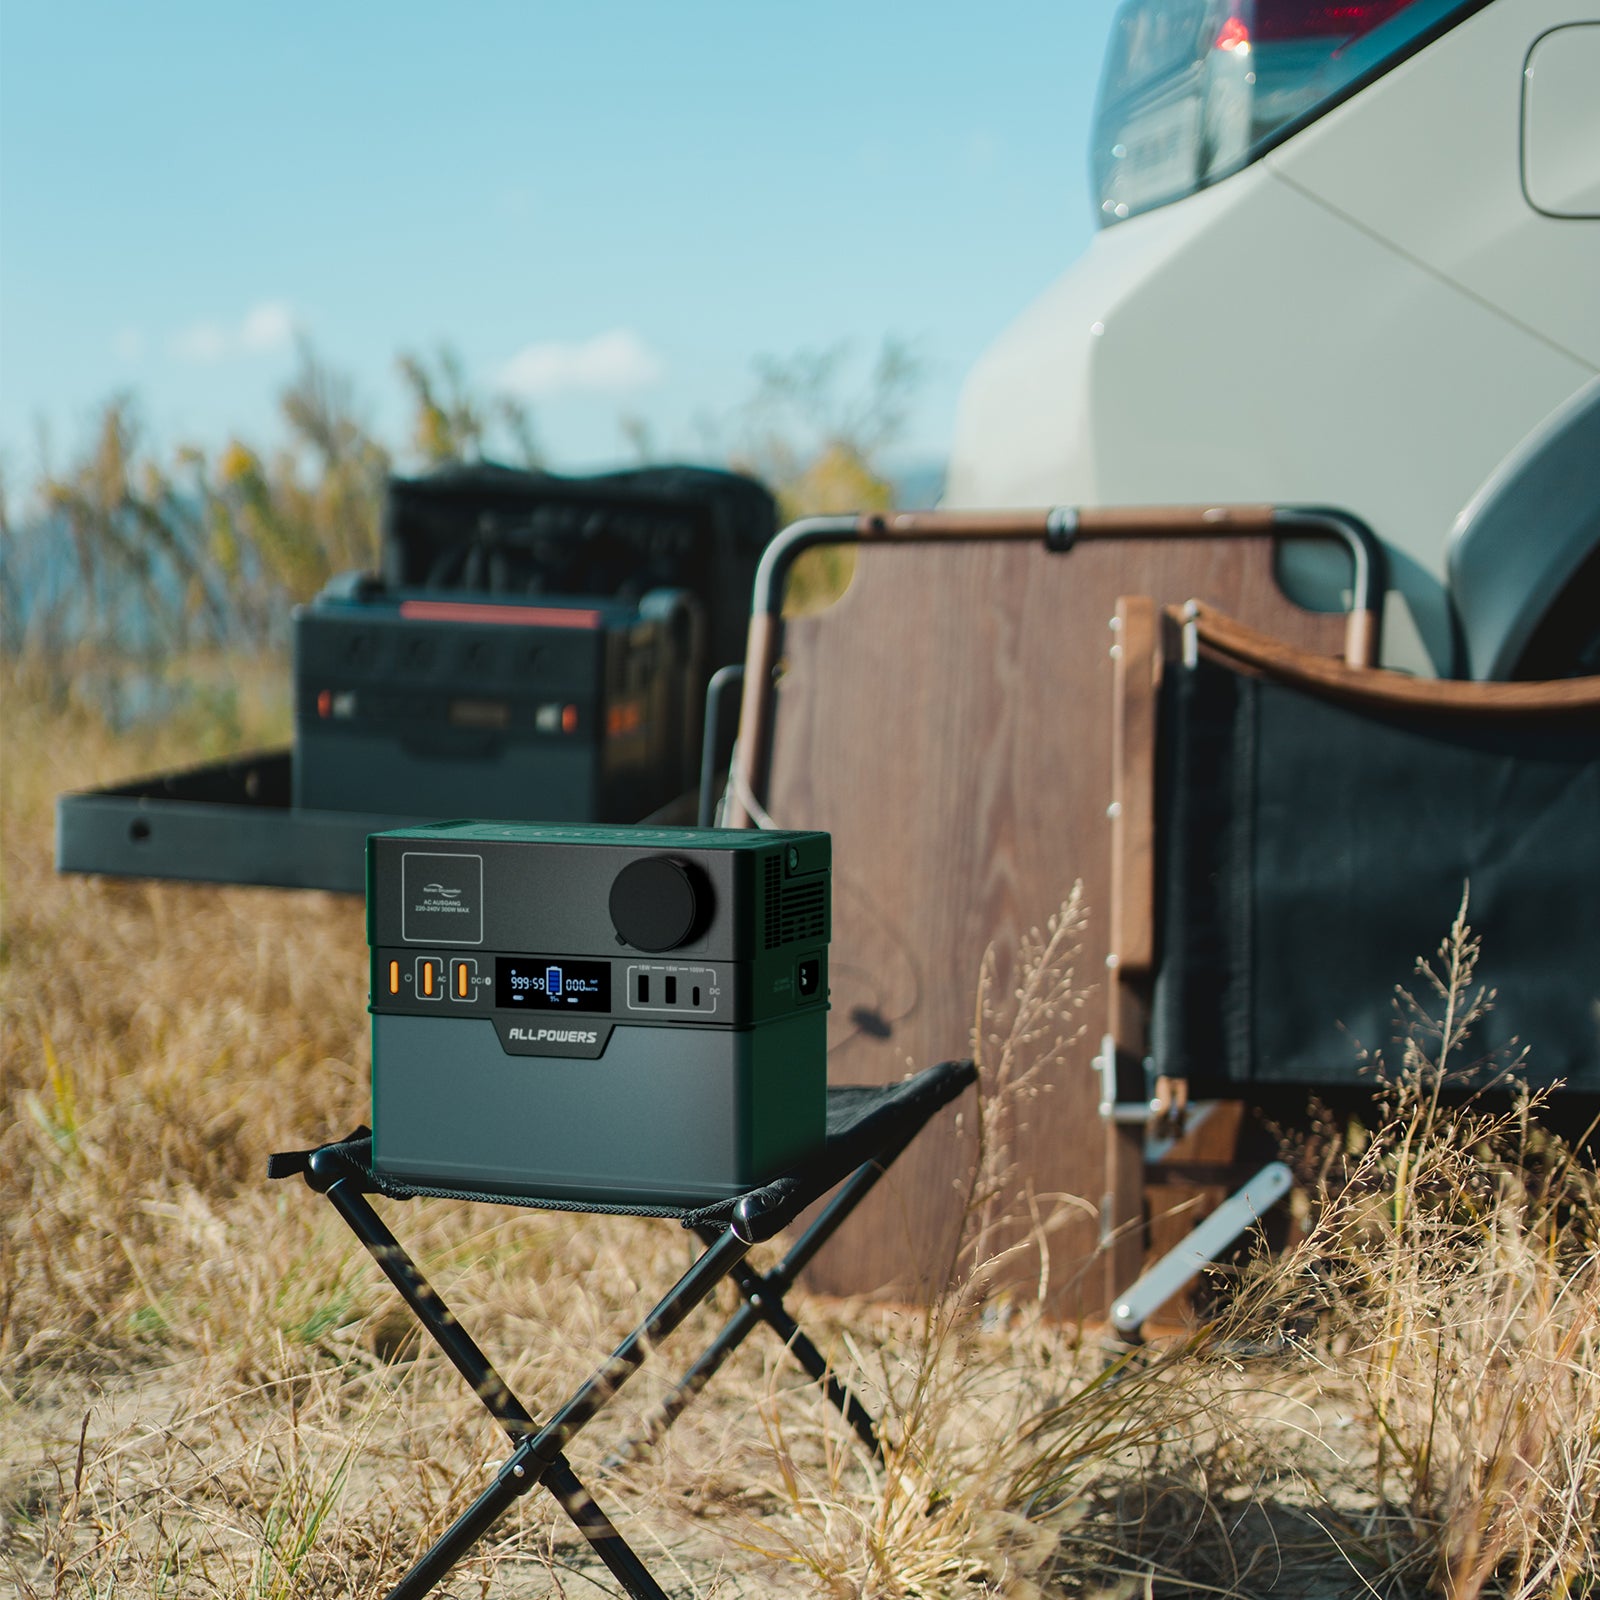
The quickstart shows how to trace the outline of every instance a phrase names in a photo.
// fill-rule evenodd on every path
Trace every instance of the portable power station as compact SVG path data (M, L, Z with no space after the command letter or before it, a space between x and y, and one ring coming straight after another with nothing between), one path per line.
M734 1195L793 1166L819 1145L824 1136L832 845L827 833L456 822L377 833L367 841L368 935L371 958L373 1160L379 1174L410 1186L627 1206L708 1202Z
M371 574L344 574L293 616L296 754L292 798L297 807L423 817L475 816L572 822L633 822L692 788L699 741L702 623L698 602L683 590L653 590L637 600L493 598L390 588Z

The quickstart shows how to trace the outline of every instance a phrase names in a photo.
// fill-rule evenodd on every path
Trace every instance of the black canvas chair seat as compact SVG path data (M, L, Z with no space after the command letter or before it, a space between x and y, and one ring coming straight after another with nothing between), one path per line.
M496 1478L391 1591L390 1600L414 1600L432 1589L520 1495L542 1483L629 1594L639 1600L665 1600L663 1592L576 1476L563 1452L566 1444L604 1407L655 1346L728 1278L740 1289L742 1305L655 1412L641 1437L609 1459L613 1465L658 1439L758 1323L770 1325L872 1451L882 1452L876 1424L857 1398L831 1373L821 1353L782 1304L801 1271L930 1119L976 1080L970 1061L949 1061L892 1085L829 1087L825 1143L800 1167L738 1195L704 1207L601 1204L397 1183L372 1170L371 1133L365 1128L313 1149L271 1155L269 1178L299 1177L328 1198L516 1447ZM541 1426L525 1408L431 1286L367 1200L368 1196L490 1202L551 1211L673 1219L702 1238L706 1250L592 1376ZM752 1246L771 1239L826 1196L826 1204L774 1268L758 1273L745 1259Z
M1393 1043L1393 992L1439 944L1470 885L1468 920L1483 949L1475 978L1497 994L1476 1032L1475 1048L1504 1062L1527 1049L1526 1079L1576 1092L1600 1089L1600 693L1580 682L1552 685L1412 684L1396 675L1327 665L1310 676L1293 662L1229 655L1226 642L1245 630L1202 618L1195 658L1163 675L1158 745L1161 898L1151 1040L1156 1072L1212 1093L1236 1094L1263 1085L1356 1085L1362 1068L1356 1043L1373 1050Z

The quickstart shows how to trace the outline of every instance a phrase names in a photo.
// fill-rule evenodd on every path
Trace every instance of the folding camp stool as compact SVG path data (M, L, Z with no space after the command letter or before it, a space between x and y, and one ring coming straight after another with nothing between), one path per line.
M832 1374L816 1345L800 1330L782 1302L800 1272L933 1116L977 1077L971 1061L948 1061L891 1086L830 1086L824 1144L808 1162L760 1187L704 1207L596 1204L401 1184L372 1171L370 1132L364 1128L318 1149L272 1155L269 1178L299 1175L331 1202L515 1446L495 1479L422 1556L390 1594L390 1600L409 1600L428 1593L523 1493L542 1483L634 1600L665 1600L664 1592L579 1480L563 1451L641 1365L652 1347L676 1328L726 1277L743 1296L740 1308L659 1406L642 1437L610 1460L622 1460L658 1438L760 1321L772 1328L873 1452L882 1453L877 1426L860 1401ZM544 1425L537 1422L439 1297L368 1201L369 1194L499 1202L550 1210L673 1218L699 1235L708 1248L639 1324ZM837 1190L775 1268L760 1273L745 1262L751 1247L772 1238L831 1190Z

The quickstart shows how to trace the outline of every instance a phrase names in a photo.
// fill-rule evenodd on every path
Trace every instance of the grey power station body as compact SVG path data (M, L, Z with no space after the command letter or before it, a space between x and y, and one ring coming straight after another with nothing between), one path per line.
M821 1143L824 1134L831 842L827 833L454 822L377 834L368 839L367 896L373 1030L373 1160L378 1173L409 1185L621 1205L703 1203L738 1193L793 1166Z

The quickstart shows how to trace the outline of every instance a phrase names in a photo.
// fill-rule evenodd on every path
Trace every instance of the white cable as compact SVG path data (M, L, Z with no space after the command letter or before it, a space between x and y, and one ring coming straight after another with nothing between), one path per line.
M731 752L729 771L729 788L757 829L774 830L777 825L772 817L756 798L741 767L739 746L736 741ZM725 812L727 796L725 792L722 806Z

